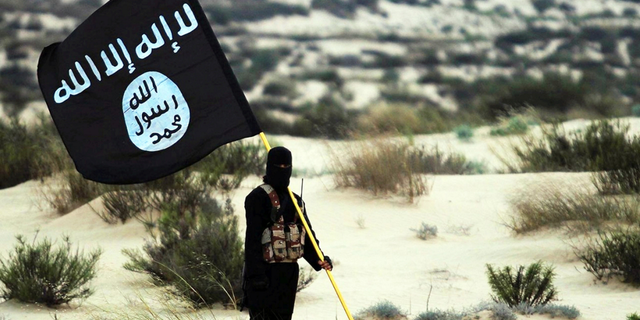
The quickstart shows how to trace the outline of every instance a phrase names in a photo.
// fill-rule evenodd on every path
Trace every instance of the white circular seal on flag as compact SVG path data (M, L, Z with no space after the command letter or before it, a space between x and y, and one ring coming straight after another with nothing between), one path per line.
M166 149L178 142L184 135L187 130L190 120L190 109L180 89L171 79L159 72L151 71L143 74L134 79L125 91L122 102L125 123L128 131L128 136L135 146L142 150L152 152Z

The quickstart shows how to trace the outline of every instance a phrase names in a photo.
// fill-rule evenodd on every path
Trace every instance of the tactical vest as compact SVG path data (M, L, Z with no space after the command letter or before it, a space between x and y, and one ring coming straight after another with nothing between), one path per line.
M298 216L294 214L294 221L285 224L283 216L279 211L281 206L279 198L275 190L269 184L264 184L260 186L269 196L272 205L270 217L271 221L269 226L263 231L261 239L264 260L269 263L288 262L294 262L303 256L306 231L303 226L297 223ZM304 213L304 201L301 208Z

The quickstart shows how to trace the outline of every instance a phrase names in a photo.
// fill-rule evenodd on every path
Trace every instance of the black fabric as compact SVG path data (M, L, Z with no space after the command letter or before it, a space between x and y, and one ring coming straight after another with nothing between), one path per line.
M264 181L269 184L275 189L279 191L282 191L288 187L290 182L290 178L292 173L292 157L291 153L287 148L278 146L280 147L275 147L269 150L266 168L266 175ZM289 167L283 168L279 167L278 165L285 165Z
M292 314L290 313L278 313L268 309L258 309L256 310L250 310L250 320L288 320L292 319Z
M258 187L253 190L245 199L246 220L245 251L245 279L247 283L245 287L246 305L251 311L264 310L281 314L291 314L294 308L299 270L298 263L276 263L272 264L264 262L262 253L261 236L263 231L270 223L271 202L267 194L263 189ZM319 258L310 241L305 241L304 258L316 271L322 270L318 262ZM265 275L269 280L269 287L265 290L255 290L249 283ZM285 223L294 221L296 210L294 205L281 209ZM315 233L307 216L305 208L304 216L315 238ZM285 197L289 197L288 193L278 192L279 197L283 202ZM295 195L300 204L301 202L299 196Z
M111 0L95 12L62 42L50 45L42 51L38 65L38 81L54 122L77 169L85 178L104 183L124 184L150 181L175 172L196 162L223 144L261 133L259 126L200 5L197 0Z

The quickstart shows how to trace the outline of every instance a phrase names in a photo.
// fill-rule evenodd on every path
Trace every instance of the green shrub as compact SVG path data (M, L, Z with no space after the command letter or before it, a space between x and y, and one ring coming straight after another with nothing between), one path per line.
M437 146L429 151L423 146L419 148L411 148L409 151L409 163L413 171L420 173L441 174L455 175L460 174L473 174L483 170L481 166L467 161L465 155L453 153L447 154L441 152Z
M490 130L490 135L495 136L504 136L518 134L526 134L529 130L529 125L536 122L529 117L525 115L513 115L509 117L503 117L499 118L499 122L498 126L494 127Z
M416 237L417 237L422 240L426 240L433 237L437 237L438 228L434 225L430 225L426 223L422 222L421 226L417 229L409 229L416 233Z
M5 286L0 295L5 299L16 299L23 302L36 303L45 303L48 307L67 303L74 299L83 299L89 296L94 292L86 284L96 276L96 264L101 254L101 250L97 249L86 255L80 249L72 250L71 242L68 237L63 238L63 244L56 247L46 238L38 242L28 243L23 236L17 236L18 243L13 252L9 254L7 259L0 259L0 280Z
M640 315L636 314L638 313L632 313L634 314L627 315L627 320L640 320Z
M131 259L124 267L128 270L150 274L158 283L174 285L177 294L186 297L196 306L210 305L217 302L226 302L235 307L239 301L241 286L241 275L243 260L242 241L239 236L237 219L234 215L229 201L224 209L206 193L201 193L198 206L194 207L177 200L162 202L162 216L158 221L158 236L148 241L144 247L144 255L136 250L123 250L123 253Z
M541 184L529 187L516 194L509 200L513 213L512 220L506 224L518 233L525 233L548 227L556 228L563 227L573 230L582 231L598 227L608 222L627 223L636 223L640 221L640 209L636 201L612 197L605 197L577 189L573 186L567 185L545 185Z
M424 179L410 166L411 155L408 143L394 143L380 138L376 141L364 142L357 147L353 147L347 151L347 156L332 154L333 168L336 173L334 177L335 182L338 187L353 187L369 191L375 195L391 193L406 196L410 202L417 196L428 193L428 189Z
M387 319L405 319L406 317L405 313L392 303L388 301L384 301L376 304L358 313L355 318L360 319L373 317L373 318L382 320Z
M111 224L116 223L119 221L124 224L128 220L137 216L148 207L147 199L148 193L139 187L134 187L122 186L117 190L105 193L102 198L103 201L104 211L98 211L97 214L106 222Z
M604 231L598 232L598 237L589 245L584 249L576 251L576 254L583 263L585 269L599 280L601 280L605 277L610 278L614 276L620 277L622 281L638 286L640 283L640 234L639 230L629 229L625 230Z
M34 127L30 128L19 122L15 117L8 123L0 121L0 166L0 189L7 188L29 180L46 177L59 170L63 165L63 156L67 158L61 141L52 124L42 118Z
M455 133L457 138L461 140L466 142L470 141L473 136L473 128L472 128L468 125L462 125L458 126L453 129Z
M593 122L583 131L578 131L566 134L557 123L549 127L543 126L543 139L534 139L530 137L523 138L521 146L514 146L513 150L521 162L520 170L526 172L565 171L603 171L622 170L635 167L640 153L640 138L636 137L629 138L627 134L629 129L628 125L624 125L619 121L602 120Z
M553 271L553 267L543 265L542 262L537 262L527 266L518 266L516 271L511 266L507 266L502 269L496 269L490 264L486 265L490 285L493 292L492 299L496 302L502 302L513 308L521 303L526 303L532 306L544 305L556 299L557 292L552 282L555 275Z

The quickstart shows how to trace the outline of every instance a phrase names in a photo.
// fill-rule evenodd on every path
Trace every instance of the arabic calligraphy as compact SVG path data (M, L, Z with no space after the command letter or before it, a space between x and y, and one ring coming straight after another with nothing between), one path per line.
M122 101L123 111L129 137L137 148L147 151L158 151L168 148L182 138L186 131L190 120L190 111L182 93L176 84L166 76L158 72L152 71L143 74L132 81L125 91Z
M181 49L175 38L174 31L180 38L194 31L198 26L198 22L189 4L185 3L182 7L183 13L178 10L174 12L175 23L180 28L176 31L172 30L170 25L162 14L158 18L159 24L154 22L151 26L149 34L142 34L138 43L133 51L137 59L143 60L151 56L154 50L159 49L169 42L172 53L176 53ZM110 77L126 67L130 75L134 73L136 69L131 53L121 38L116 38L115 44L109 43L106 49L99 52L103 64L96 64L88 54L84 56L90 72L99 83L105 77ZM69 82L65 79L61 80L61 85L53 94L55 103L60 104L72 97L80 94L91 86L92 81L80 61L76 61L73 68L69 69ZM82 81L78 80L78 76Z

